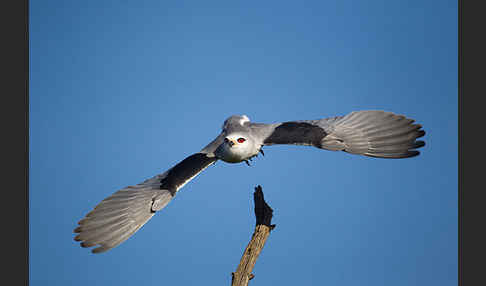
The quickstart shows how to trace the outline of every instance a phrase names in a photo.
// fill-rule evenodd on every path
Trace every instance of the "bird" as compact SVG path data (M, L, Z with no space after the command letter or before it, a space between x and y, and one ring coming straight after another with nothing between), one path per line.
M245 115L232 115L224 121L220 134L212 141L198 152L187 157L163 173L154 176L138 184L126 187L117 191L103 200L79 222L74 231L74 240L80 242L81 247L96 247L90 250L93 254L105 252L119 245L130 237L166 206L175 196L181 188L204 170L219 160L233 164L243 162L250 165L249 161L259 154L264 155L263 147L280 144L310 146L326 150L343 152L370 157L395 159L415 157L421 153L417 149L425 146L425 142L417 139L425 135L422 125L414 123L415 120L390 112L379 110L363 110L351 112L343 116L337 116L313 120L302 120L272 123L254 123Z

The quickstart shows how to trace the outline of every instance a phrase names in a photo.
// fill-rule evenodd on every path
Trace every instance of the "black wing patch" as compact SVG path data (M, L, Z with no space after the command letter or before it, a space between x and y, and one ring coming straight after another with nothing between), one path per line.
M311 145L320 147L322 140L327 134L323 129L315 125L309 123L303 122L284 122L274 129L271 135L264 140L264 144L270 145L273 144L288 144L307 145Z
M207 154L201 153L195 153L182 161L169 170L167 176L161 180L160 190L161 189L169 190L172 196L174 196L179 187L185 183L203 170L218 159L214 157L208 157Z

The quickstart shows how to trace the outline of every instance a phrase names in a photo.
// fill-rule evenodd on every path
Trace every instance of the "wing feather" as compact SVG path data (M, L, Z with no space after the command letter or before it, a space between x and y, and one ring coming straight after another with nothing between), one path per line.
M415 149L425 146L425 142L415 140L425 135L420 124L414 124L414 120L390 112L370 110L372 111L360 111L352 112L346 115L316 120L304 120L270 124L256 123L250 124L251 130L256 138L260 138L262 145L286 144L303 145L308 145L323 149L335 151L344 151L349 153L382 158L403 158L417 156L420 152Z
M188 157L164 173L155 176L141 183L134 186L129 186L118 191L103 200L91 211L82 219L78 223L79 226L73 230L77 234L73 240L80 241L81 247L88 247L99 246L91 250L94 253L99 253L107 251L115 247L129 238L149 220L158 211L164 208L176 194L179 189L205 169L214 163L217 159L214 155L210 153L196 153ZM206 147L206 150L212 150L219 139L219 137Z

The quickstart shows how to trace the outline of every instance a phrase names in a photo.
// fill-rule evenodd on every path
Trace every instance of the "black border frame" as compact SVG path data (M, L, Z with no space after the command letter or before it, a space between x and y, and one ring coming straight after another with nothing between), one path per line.
M10 0L1 2L0 9L2 24L2 44L0 48L2 52L2 94L1 98L2 102L0 116L2 124L2 149L2 177L3 181L2 190L1 208L2 234L2 251L8 255L2 255L3 264L2 271L2 284L9 285L29 285L29 245L28 241L29 233L28 191L29 159L29 72L29 0Z
M486 285L483 257L486 238L483 219L484 215L483 182L478 181L484 171L480 159L482 159L483 142L481 134L484 129L479 125L485 121L482 116L484 112L480 99L485 96L484 87L484 72L482 68L485 62L485 54L486 46L482 41L485 25L483 11L479 5L480 1L470 1L458 0L458 279L459 285Z

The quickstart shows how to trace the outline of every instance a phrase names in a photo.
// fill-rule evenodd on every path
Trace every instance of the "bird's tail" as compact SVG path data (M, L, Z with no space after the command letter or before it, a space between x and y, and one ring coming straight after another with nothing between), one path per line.
M328 124L327 130L329 134L322 139L322 148L335 151L341 150L349 153L381 158L404 158L416 156L421 152L414 150L424 146L426 142L415 140L425 135L425 131L421 130L422 126L419 124L413 124L414 120L390 112L378 111L357 111L342 117L337 117L326 122Z

